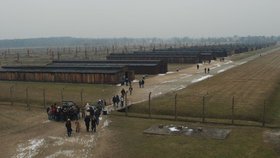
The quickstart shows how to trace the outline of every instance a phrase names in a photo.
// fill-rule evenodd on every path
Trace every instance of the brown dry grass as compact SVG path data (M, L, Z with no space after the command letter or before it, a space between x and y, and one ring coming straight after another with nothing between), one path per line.
M264 102L265 100L269 101L271 95L272 95L279 83L280 73L280 52L275 52L249 62L240 66L219 74L213 77L198 83L192 85L185 89L178 91L177 107L179 115L184 116L201 116L202 110L203 96L205 96L205 102L206 116L214 118L231 118L231 113L232 99L234 95L235 118L249 120L261 121ZM174 115L174 93L170 93L163 96L152 99L152 114L159 114ZM144 102L133 106L130 112L148 113L148 103ZM267 105L267 111L270 112L269 109L269 105ZM269 113L267 113L268 117Z

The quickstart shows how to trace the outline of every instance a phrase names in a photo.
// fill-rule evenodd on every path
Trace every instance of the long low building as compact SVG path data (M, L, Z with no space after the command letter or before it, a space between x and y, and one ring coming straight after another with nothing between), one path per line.
M168 63L198 63L199 61L199 56L197 55L190 55L172 54L144 54L134 54L130 53L125 54L119 53L115 53L107 56L107 60L145 60L143 61L152 60L161 60Z
M230 44L226 45L221 45L201 46L197 46L177 48L155 49L151 51L136 51L128 53L114 53L110 54L106 57L108 61L109 60L161 60L170 63L188 63L192 64L196 63L200 63L204 61L213 60L230 55L237 53L241 53L263 48L270 46L270 44Z
M85 66L81 67L77 66L67 66L63 67L49 66L3 66L0 70L0 80L19 81L27 81L50 82L56 82L79 83L83 83L106 84L117 84L123 82L123 78L127 77L131 80L135 79L134 78L134 72L128 70L127 66L117 66L113 67L109 66Z
M56 66L62 66L60 67L72 65L79 66L109 66L113 67L118 66L127 66L128 70L130 71L134 71L135 74L156 74L165 73L168 71L168 67L167 62L160 60L93 60L95 61L90 60L86 61L82 60L64 60L66 61L56 60L58 61L53 61L52 63L48 65L49 67Z

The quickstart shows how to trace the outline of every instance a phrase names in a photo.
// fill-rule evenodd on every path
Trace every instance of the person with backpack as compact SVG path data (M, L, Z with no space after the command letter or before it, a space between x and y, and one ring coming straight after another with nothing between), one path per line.
M67 134L69 138L70 137L72 132L71 122L72 121L68 118L65 124L67 130Z

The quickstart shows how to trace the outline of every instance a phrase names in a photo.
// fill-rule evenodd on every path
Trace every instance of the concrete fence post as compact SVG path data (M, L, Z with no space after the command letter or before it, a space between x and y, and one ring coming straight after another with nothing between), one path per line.
M262 122L262 126L265 127L265 122L266 108L266 100L264 100L263 111L263 116L262 120L263 118Z
M175 121L177 121L177 93L175 94L175 98L174 111L175 117Z
M232 126L234 123L234 111L235 99L233 95L232 100Z
M26 89L26 104L29 111L30 109L29 98L28 87Z
M205 121L205 96L203 96L203 100L202 113L202 123L206 122Z
M14 90L14 86L11 86L10 89L10 98L11 106L15 105L14 104L14 95L13 94Z
M82 88L80 94L81 104L84 105L83 98L83 94L84 90Z
M64 93L63 95L64 87L61 91L61 102L63 102L64 98Z
M46 107L46 98L45 89L43 89L43 105L45 109Z
M149 95L149 118L151 118L151 93L153 92L150 92Z

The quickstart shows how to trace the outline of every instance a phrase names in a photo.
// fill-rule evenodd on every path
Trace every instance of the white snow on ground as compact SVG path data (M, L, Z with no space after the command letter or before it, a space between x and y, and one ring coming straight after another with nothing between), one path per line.
M107 120L105 120L103 124L102 128L110 126L108 125L113 121Z
M194 83L199 82L208 78L212 77L214 75L208 75L204 76L200 78L192 80L191 83Z
M176 72L174 72L168 72L165 74L172 74Z
M157 93L156 92L155 96L161 95L163 93L161 92Z
M22 143L24 144L19 144L18 146L16 155L12 157L19 158L31 158L37 155L39 151L40 148L44 145L45 141L44 139L33 139L29 140L26 144Z
M158 76L165 76L167 74L158 74Z
M175 79L172 79L174 80L165 81L160 84L175 82L179 80Z
M182 85L180 87L176 89L176 91L186 88L186 86Z
M138 81L140 80L134 80L131 82L136 83L140 82Z
M234 61L229 60L231 61L229 61L223 64L229 64L233 62Z
M42 123L49 123L51 121L49 120L45 120L47 121L43 121Z
M243 62L237 63L237 65L241 65L247 63L249 61L245 61Z
M172 132L180 131L176 128L174 127L173 127L172 127L168 129Z
M182 77L179 78L182 79L187 78L193 76L190 74L181 74Z
M54 154L48 156L45 158L50 158L65 157L73 157L74 150L73 152L73 150L63 150L61 151L60 149L59 151L54 153Z
M215 64L215 66L213 67L211 67L211 69L215 69L219 67L221 67L221 65L219 64Z
M122 85L120 84L115 85L119 87Z
M75 135L77 136L67 137L59 137L49 136L48 138L53 140L54 141L53 144L55 146L60 146L64 144L65 143L71 143L75 144L74 143L82 145L85 147L93 147L91 146L97 142L95 142L96 140L95 135L94 135L91 133L88 134L90 135L80 136Z
M222 69L216 72L219 73L220 73L232 68L233 67L235 66L233 65L230 66L224 69Z

